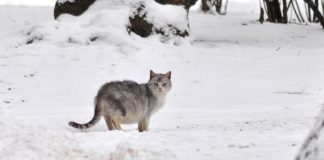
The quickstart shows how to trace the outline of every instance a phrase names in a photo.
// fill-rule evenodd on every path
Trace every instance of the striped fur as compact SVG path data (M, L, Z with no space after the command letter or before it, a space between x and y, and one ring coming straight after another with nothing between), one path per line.
M101 114L102 110L100 106L101 105L96 104L93 118L87 123L83 124L80 124L72 121L68 123L71 127L73 127L77 129L85 130L92 127L101 119L102 113Z

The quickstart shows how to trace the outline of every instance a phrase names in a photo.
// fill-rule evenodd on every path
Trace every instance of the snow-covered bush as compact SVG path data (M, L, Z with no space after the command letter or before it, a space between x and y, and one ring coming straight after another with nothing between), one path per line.
M65 41L70 43L89 44L95 41L123 39L124 44L126 39L130 39L135 36L130 36L133 32L143 37L147 37L151 35L159 35L161 41L166 42L170 40L174 40L178 41L181 37L189 36L189 23L187 17L187 12L184 6L167 5L163 5L151 0L96 0L83 14L77 17L72 16L69 14L63 14L57 15L57 22L52 21L44 26L32 27L32 32L27 35L26 43L30 44L36 41L52 39L53 40L61 39L64 37ZM58 0L57 5L72 4L73 2L69 1L59 2ZM61 34L62 38L56 36ZM70 13L73 15L79 15L77 14ZM33 36L37 33L37 37ZM75 3L79 2L76 0Z
M324 158L324 107L321 112L317 118L315 125L306 139L296 159L297 160L323 160Z
M182 7L171 5L162 5L157 3L153 1L139 1L132 4L132 13L130 17L129 30L131 32L133 32L143 37L146 37L152 34L161 34L167 39L171 38L175 36L185 37L189 35L189 27L186 10Z

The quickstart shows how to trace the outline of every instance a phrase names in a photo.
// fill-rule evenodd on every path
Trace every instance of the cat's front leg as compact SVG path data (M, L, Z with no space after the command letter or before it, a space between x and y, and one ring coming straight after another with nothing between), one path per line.
M150 117L146 117L142 119L138 124L138 128L139 132L148 131L148 128Z

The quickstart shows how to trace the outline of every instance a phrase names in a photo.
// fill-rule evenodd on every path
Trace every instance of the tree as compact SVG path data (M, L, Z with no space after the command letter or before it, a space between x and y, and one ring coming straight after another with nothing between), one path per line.
M284 22L283 19L281 12L281 9L280 5L279 0L264 0L264 1L266 8L267 13L269 22L278 23L282 23Z
M281 1L283 2L283 23L286 23L284 24L288 23L288 16L287 15L288 9L286 0Z
M263 0L264 8L268 17L268 21L274 23L288 23L288 16L287 14L290 7L292 7L293 10L299 22L304 22L304 19L302 15L297 1L295 0L289 0L288 6L287 4L287 0L282 0L283 5L282 3L283 8L281 12L281 9L279 0ZM319 1L317 0L314 1L310 0L304 0L305 8L306 8L305 13L306 11L308 21L311 22L315 22L319 21L324 29L324 19L322 14L319 10ZM263 16L263 10L261 0L260 2L260 21L262 24ZM324 10L324 4L322 0L322 6ZM312 11L313 13L313 19L312 16Z
M226 0L225 5L224 4L223 6L224 2L223 0L201 0L202 4L201 2L201 10L206 13L207 12L209 12L213 10L211 9L215 9L216 12L221 15L225 15L227 11L228 0ZM223 12L222 10L223 8Z
M318 4L317 7L312 0L304 0L304 1L314 13L314 17L316 16L321 24L324 30L324 18L322 14L320 12L318 8Z
M206 13L207 12L211 11L211 8L212 4L211 0L201 0L202 4L201 2L201 10Z

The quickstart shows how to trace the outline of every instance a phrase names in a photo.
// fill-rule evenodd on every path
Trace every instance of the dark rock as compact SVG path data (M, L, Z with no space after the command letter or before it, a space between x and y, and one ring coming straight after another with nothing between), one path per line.
M2 101L7 104L9 104L11 102L7 100Z
M138 9L137 7L137 11L133 17L129 17L129 20L130 24L128 27L129 34L131 32L133 32L142 37L147 37L152 34L153 29L153 25L146 21L146 19L145 19L147 14L144 10L145 7L142 3Z
M55 5L54 12L54 18L56 19L62 14L66 14L64 13L70 14L76 16L78 16L85 12L96 0L75 0L72 2L67 1L64 3L60 3L57 1Z
M93 42L99 39L99 37L97 36L93 36L92 38L91 36L89 40L92 42Z
M39 41L43 40L43 36L41 35L39 36L33 36L27 39L26 44L28 45L34 43L35 41Z
M188 9L192 6L196 4L195 3L198 1L196 0L155 0L157 3L162 4L166 4L177 5L181 5L185 6L186 9Z

